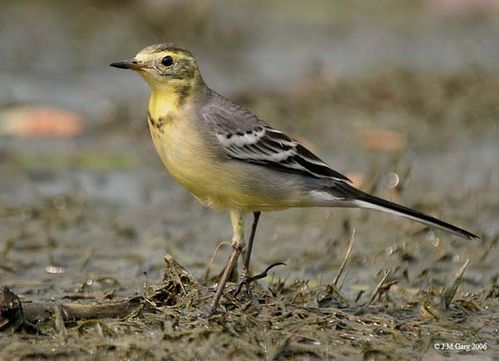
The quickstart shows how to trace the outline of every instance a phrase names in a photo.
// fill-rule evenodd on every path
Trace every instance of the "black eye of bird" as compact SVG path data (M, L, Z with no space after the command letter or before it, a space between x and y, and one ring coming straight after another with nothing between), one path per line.
M168 55L164 57L161 61L162 65L163 65L167 67L171 66L172 64L173 66L173 62L174 62L172 57Z

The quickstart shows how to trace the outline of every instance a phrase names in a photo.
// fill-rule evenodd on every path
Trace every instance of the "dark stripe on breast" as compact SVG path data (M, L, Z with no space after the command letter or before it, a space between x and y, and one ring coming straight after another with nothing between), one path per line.
M172 117L171 115L167 115L163 117L160 117L156 120L150 116L150 114L149 113L148 118L150 125L151 126L161 132L165 131L163 130L164 127L167 123L172 121Z

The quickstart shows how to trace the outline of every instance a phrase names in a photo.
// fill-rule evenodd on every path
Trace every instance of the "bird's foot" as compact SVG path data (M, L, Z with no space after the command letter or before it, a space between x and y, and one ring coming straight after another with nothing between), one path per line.
M210 307L209 309L199 314L199 316L200 318L209 319L216 313L217 308Z
M248 293L252 299L252 294L250 284L255 281L264 278L268 276L268 272L274 267L282 265L287 265L282 262L276 262L267 267L264 271L254 276L250 276L246 273L242 273L238 283L236 287L229 291L233 296L237 296L241 291L243 286L245 286Z
M235 297L241 292L243 286L246 286L246 291L251 299L253 304L255 304L255 301L251 291L250 284L255 281L267 277L269 271L273 268L280 265L287 265L282 262L277 262L269 266L262 272L258 274L253 276L249 276L246 272L242 272L241 276L237 285L232 289L228 291L231 295ZM214 301L211 305L209 309L197 315L197 317L209 319L216 314L218 307L218 301Z

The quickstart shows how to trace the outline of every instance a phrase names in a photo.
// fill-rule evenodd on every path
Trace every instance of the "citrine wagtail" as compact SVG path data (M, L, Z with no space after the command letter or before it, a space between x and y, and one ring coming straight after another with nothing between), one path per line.
M299 142L283 132L273 128L246 109L213 91L205 84L196 61L190 52L171 43L148 46L130 60L111 63L113 67L134 70L142 76L151 88L148 119L150 130L156 150L171 175L206 206L229 210L233 229L232 252L219 284L210 309L210 314L216 310L228 279L244 247L243 225L243 215L252 211L254 218L252 230L245 252L240 283L249 280L248 271L255 232L261 212L296 207L357 207L379 210L414 220L466 238L480 238L473 233L410 208L373 196L355 188L347 177L333 169Z

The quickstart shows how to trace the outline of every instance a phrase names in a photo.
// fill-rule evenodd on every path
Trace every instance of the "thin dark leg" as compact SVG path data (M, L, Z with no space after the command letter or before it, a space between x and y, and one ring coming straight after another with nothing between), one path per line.
M247 276L249 272L249 268L251 255L255 236L258 223L261 215L261 211L259 211L253 212L254 219L253 222L250 236L245 254L244 262L242 271L242 275Z

